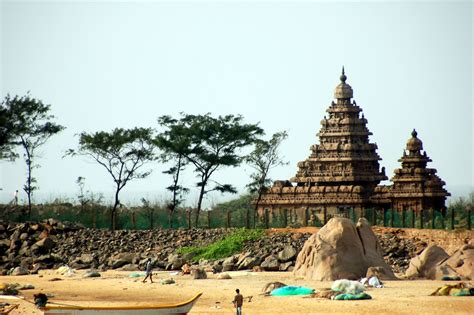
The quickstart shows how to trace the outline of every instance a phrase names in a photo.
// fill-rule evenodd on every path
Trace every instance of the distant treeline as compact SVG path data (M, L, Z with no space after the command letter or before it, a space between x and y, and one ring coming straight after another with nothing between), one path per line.
M63 148L65 157L83 156L98 164L114 185L114 201L112 207L105 207L110 219L110 227L114 229L121 226L121 219L116 217L122 212L122 205L119 194L130 181L146 178L152 171L150 167L152 162L166 165L167 169L162 172L171 177L167 189L169 193L165 207L169 226L173 217L181 218L181 214L174 212L179 210L187 193L192 189L182 185L181 175L184 169L191 168L196 175L196 181L194 187L198 192L198 200L192 217L194 226L200 226L202 219L200 215L204 198L211 192L237 193L236 188L230 183L222 183L214 180L216 173L227 167L236 167L245 163L254 169L247 186L250 193L255 194L256 202L252 212L246 212L245 226L251 227L260 198L272 181L269 177L270 169L285 164L279 155L278 148L287 135L284 131L273 134L269 140L264 140L264 131L258 124L246 123L241 115L227 115L215 117L210 114L196 115L181 113L179 117L164 115L157 118L157 125L146 128L138 127L127 129L117 127L111 131L83 132L79 134L78 144L76 148ZM27 172L25 183L23 189L27 196L27 207L18 207L18 191L11 204L21 209L22 216L30 219L40 215L41 206L33 210L33 194L40 187L33 171L38 167L37 154L38 148L44 144L52 137L67 128L54 121L55 117L50 112L51 106L27 94L23 96L6 96L0 104L0 159L12 161L19 158L18 149L22 150ZM84 192L84 177L78 177L77 183ZM84 215L85 207L72 211ZM135 217L142 211L130 211ZM99 217L93 216L96 226ZM106 210L94 207L101 213ZM87 197L82 193L82 199Z

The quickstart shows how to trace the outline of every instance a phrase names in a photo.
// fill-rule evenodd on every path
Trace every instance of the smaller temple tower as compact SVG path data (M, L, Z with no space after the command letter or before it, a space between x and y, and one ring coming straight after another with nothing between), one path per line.
M442 187L446 184L436 175L437 169L426 168L427 163L432 161L423 150L423 143L417 136L416 130L412 130L411 137L407 142L406 148L403 152L403 156L398 161L402 163L402 167L394 171L395 175L391 180L393 183L389 193L393 209L400 211L403 210L413 210L417 211L433 209L440 210L445 210L445 205L446 197L451 195Z

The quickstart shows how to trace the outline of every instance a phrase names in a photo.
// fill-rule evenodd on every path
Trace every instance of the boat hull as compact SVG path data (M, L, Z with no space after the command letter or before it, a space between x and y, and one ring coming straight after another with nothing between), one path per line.
M181 303L164 305L148 306L138 306L116 307L95 307L91 306L85 307L76 306L48 305L39 309L43 311L43 315L116 315L114 314L122 315L126 314L133 315L170 315L187 314L191 309L197 300L203 293L200 293L188 301Z

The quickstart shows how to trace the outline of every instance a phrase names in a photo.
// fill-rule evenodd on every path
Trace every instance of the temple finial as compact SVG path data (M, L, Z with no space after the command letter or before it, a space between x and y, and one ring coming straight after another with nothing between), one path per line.
M413 129L412 134L411 132L412 137L416 138L417 137L417 133L415 129Z
M344 66L342 66L342 73L340 77L341 82L345 83L345 82L347 78L345 74Z

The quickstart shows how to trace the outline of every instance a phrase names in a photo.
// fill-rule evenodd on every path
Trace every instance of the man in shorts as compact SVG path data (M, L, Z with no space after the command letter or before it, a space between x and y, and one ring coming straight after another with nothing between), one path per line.
M149 277L152 284L153 283L152 276L152 265L151 258L148 258L146 265L146 276L143 281L144 284Z

